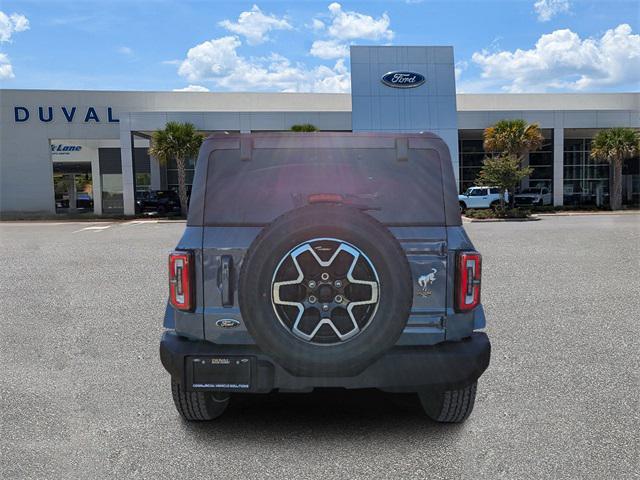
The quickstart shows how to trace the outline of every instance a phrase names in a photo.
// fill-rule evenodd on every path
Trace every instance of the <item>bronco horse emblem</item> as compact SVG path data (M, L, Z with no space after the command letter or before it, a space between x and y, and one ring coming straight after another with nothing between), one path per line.
M422 290L418 294L422 296L428 296L432 294L432 291L428 287L435 282L436 278L435 276L437 272L437 268L432 268L430 273L425 275L421 275L418 279L418 284Z

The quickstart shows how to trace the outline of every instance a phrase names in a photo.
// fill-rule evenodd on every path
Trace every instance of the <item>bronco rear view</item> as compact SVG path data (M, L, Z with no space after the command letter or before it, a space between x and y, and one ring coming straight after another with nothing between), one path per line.
M428 417L441 422L463 422L474 408L477 380L489 364L490 344L485 332L484 312L480 303L481 259L462 227L456 186L448 148L440 138L431 134L315 133L212 135L203 142L197 162L185 232L169 259L169 296L160 348L161 361L171 376L173 398L178 412L187 420L211 420L223 414L233 393L308 392L316 388L376 388L390 392L416 392Z

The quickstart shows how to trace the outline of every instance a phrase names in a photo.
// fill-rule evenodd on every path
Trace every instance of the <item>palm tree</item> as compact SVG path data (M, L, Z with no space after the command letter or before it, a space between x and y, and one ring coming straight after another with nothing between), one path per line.
M543 145L544 138L537 123L527 124L527 122L521 119L513 119L511 120L501 120L492 126L485 129L483 136L484 140L483 145L485 152L496 152L500 155L516 159L517 163L516 167L521 167L523 158L530 152L537 150ZM509 203L513 207L515 198L512 191L510 192Z
M178 180L178 186L181 211L184 216L188 213L188 200L186 184L186 163L189 158L193 158L198 152L203 139L203 135L197 133L195 127L191 123L168 122L163 130L155 131L152 136L151 145L148 151L150 156L157 158L160 163L165 164L174 158L177 164Z
M501 120L492 126L484 130L484 149L488 152L498 152L502 154L522 159L527 153L537 150L542 146L544 139L538 124L527 124L523 119L515 119L511 120Z
M612 181L612 192L610 192L610 209L617 210L621 208L622 200L622 166L624 161L635 157L640 154L640 134L636 131L630 128L624 128L620 127L600 131L592 141L591 146L590 158L608 162L613 170Z

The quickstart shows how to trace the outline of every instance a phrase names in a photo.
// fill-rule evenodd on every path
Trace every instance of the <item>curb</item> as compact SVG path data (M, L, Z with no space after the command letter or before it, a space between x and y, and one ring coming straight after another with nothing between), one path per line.
M467 223L487 223L510 222L521 222L538 221L542 219L535 216L524 218L494 218L480 219L470 218L463 215L463 220Z
M0 223L27 223L31 222L36 223L67 223L71 224L76 223L126 223L135 222L158 223L182 223L186 222L186 219L152 218L146 217L112 218L105 217L87 218L71 218L67 217L59 218L45 217L41 218L31 217L18 217L14 218L0 218Z
M547 216L551 217L556 216L587 216L591 215L595 216L618 215L640 215L640 210L632 210L628 211L608 211L600 212L602 211L592 212L577 212L561 211L553 213L538 213L535 215L542 216Z

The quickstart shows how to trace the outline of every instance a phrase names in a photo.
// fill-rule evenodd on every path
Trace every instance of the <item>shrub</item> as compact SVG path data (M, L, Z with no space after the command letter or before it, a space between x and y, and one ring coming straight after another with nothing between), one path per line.
M465 217L476 219L489 219L512 218L528 218L531 214L531 210L520 208L496 208L495 210L491 209L470 209L465 212Z
M296 124L291 126L291 131L298 132L314 132L318 130L316 126L312 124L306 123L304 124Z

